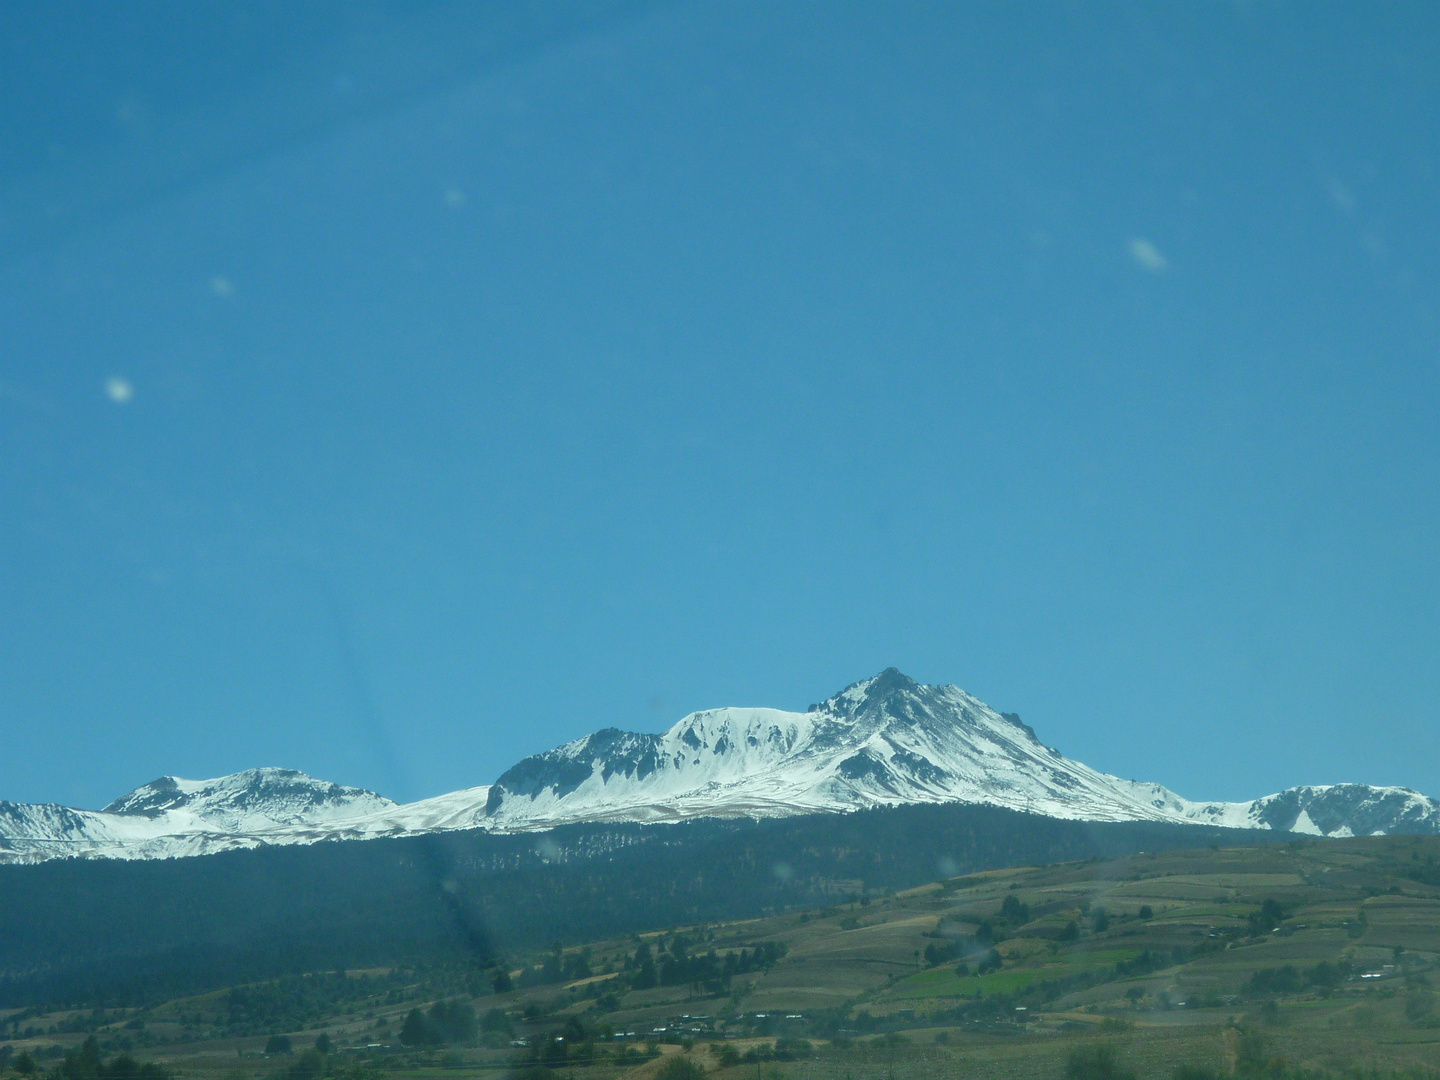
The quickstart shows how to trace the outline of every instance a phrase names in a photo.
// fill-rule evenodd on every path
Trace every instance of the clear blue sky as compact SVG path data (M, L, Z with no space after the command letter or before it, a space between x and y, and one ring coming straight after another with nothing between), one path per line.
M1096 767L1200 797L1249 798L1293 784L1354 780L1440 791L1440 201L1440 10L1433 5L668 5L546 9L544 25L504 24L479 5L187 5L150 2L98 21L94 5L7 8L0 135L0 798L95 807L156 775L209 776L269 763L411 799L489 781L518 758L606 725L658 731L693 709L733 704L800 708L890 664L1020 713L1047 743Z

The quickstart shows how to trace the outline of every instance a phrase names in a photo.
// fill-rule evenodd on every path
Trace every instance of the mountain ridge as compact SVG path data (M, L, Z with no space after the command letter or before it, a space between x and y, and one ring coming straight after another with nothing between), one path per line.
M369 839L478 828L498 832L531 832L582 822L674 822L700 817L778 817L920 803L978 803L1070 820L1192 823L1340 836L1395 832L1440 832L1440 802L1408 789L1355 784L1297 787L1246 802L1189 801L1160 784L1123 780L1062 756L1015 714L999 712L954 685L928 686L890 667L798 713L764 708L720 708L691 713L658 735L604 728L518 762L490 784L401 805L371 791L320 781L293 770L263 767L199 782L167 775L135 789L98 811L0 801L0 862L34 862L58 857L171 858L266 845Z

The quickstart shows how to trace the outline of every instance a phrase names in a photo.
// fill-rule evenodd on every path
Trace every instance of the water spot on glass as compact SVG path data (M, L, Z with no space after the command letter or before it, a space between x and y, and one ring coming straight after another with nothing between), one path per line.
M129 380L121 376L116 375L108 378L105 383L105 393L112 402L118 405L123 405L127 403L133 398L134 392L133 386Z
M1135 237L1128 243L1128 251L1136 263L1144 269L1153 273L1160 273L1167 269L1168 261L1156 246L1148 239L1141 237Z
M1339 210L1346 213L1353 212L1356 204L1354 196L1349 187L1337 179L1332 179L1328 185L1328 194L1333 205Z

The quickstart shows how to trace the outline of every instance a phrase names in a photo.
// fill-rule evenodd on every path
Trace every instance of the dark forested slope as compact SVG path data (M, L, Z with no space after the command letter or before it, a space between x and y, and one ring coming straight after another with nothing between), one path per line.
M123 1003L299 971L381 965L407 960L463 960L481 967L507 952L695 921L742 918L827 902L856 892L892 890L971 870L1118 855L1136 851L1270 842L1290 834L1149 823L1094 823L1060 820L983 806L931 805L758 821L700 821L671 825L579 825L537 834L450 833L425 837L262 849L159 862L73 860L0 868L0 1005L60 1001Z

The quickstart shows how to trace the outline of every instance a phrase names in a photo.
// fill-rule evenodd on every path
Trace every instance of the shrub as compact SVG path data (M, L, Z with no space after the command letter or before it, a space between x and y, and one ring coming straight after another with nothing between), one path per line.
M1065 1073L1066 1080L1135 1080L1135 1073L1123 1065L1115 1047L1107 1042L1074 1048L1067 1057Z
M1420 1021L1429 1015L1434 1009L1434 994L1429 990L1418 986L1411 989L1407 996L1405 1011L1407 1018L1413 1021Z
M480 1030L489 1033L493 1032L501 1034L507 1037L512 1037L514 1032L513 1022L508 1014L502 1009L498 1007L491 1007L480 1020Z
M807 1058L813 1055L813 1046L808 1040L796 1037L782 1037L776 1040L774 1049L777 1060L790 1060Z
M411 1047L469 1044L475 1041L479 1029L473 1009L469 1004L458 1001L436 1001L427 1014L417 1007L410 1010L402 1026L399 1037L402 1044Z
M656 1080L701 1080L704 1076L704 1070L700 1065L690 1058L683 1055L673 1055L663 1063L661 1067L655 1075Z
M945 963L955 957L957 949L956 943L950 942L942 945L928 944L923 953L927 966L935 967Z
M285 1080L317 1080L324 1075L325 1069L324 1056L314 1049L306 1049L301 1054L285 1073Z
M1248 918L1250 933L1254 936L1269 932L1279 926L1285 917L1281 905L1273 898L1266 898L1258 912L1251 914Z

